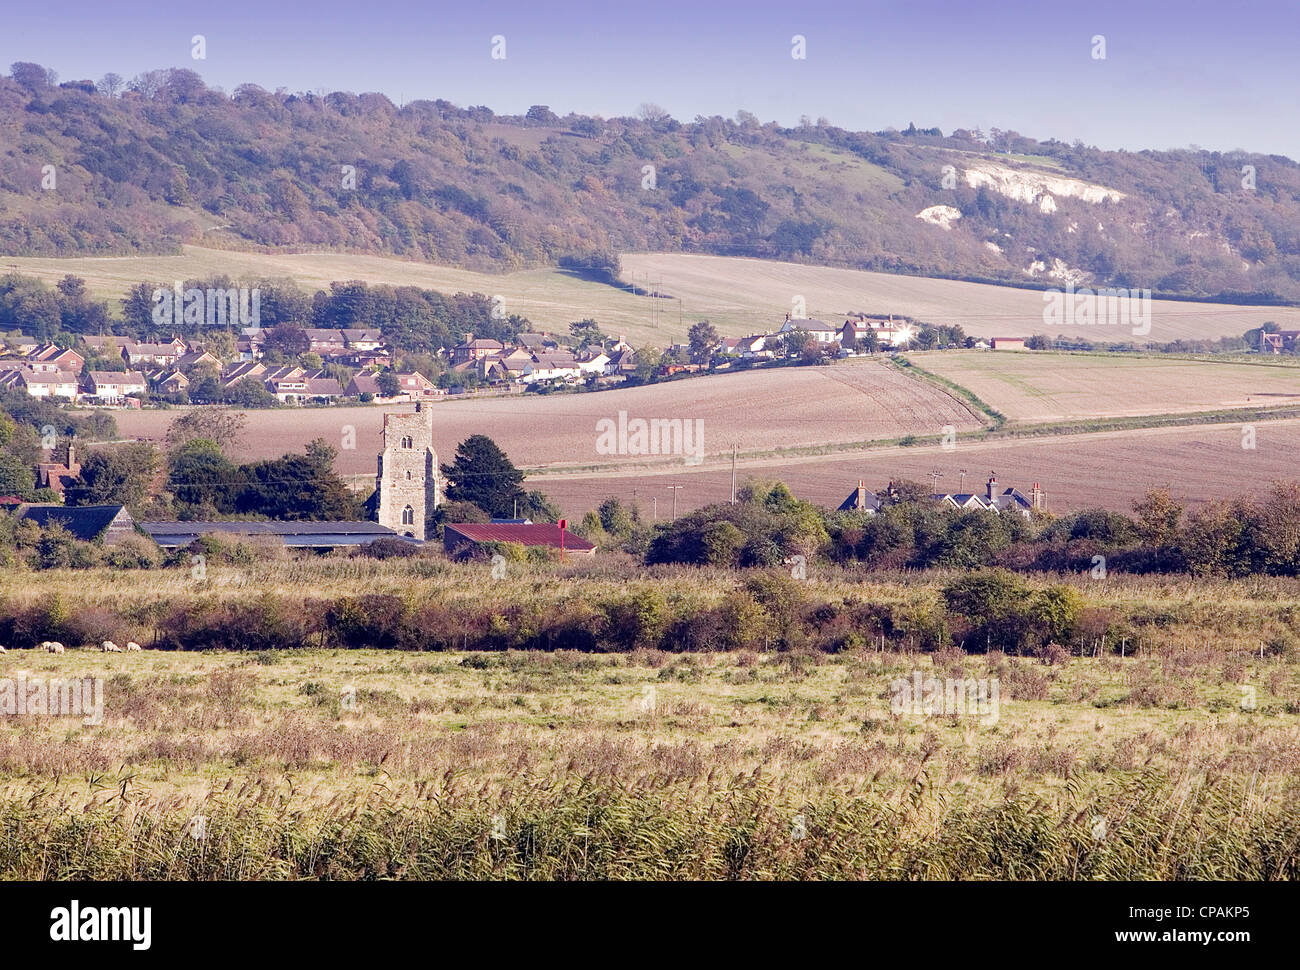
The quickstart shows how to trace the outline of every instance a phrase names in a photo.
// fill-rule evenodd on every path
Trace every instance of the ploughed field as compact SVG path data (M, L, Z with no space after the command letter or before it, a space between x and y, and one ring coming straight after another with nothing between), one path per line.
M742 452L769 453L779 449L888 440L910 434L933 435L946 425L965 431L981 425L969 408L938 386L911 377L880 361L857 360L830 367L796 367L759 370L592 393L469 399L442 398L434 402L434 444L441 461L450 461L457 444L474 433L490 435L520 467L642 467L648 462L684 468L684 456L636 455L630 438L626 455L599 451L598 421L618 422L622 411L631 419L701 422L704 457L730 455L733 444ZM357 447L340 451L336 466L342 474L374 473L384 410L411 410L405 405L250 410L245 435L235 453L241 459L276 457L319 437L342 449L350 427ZM178 411L124 411L114 413L122 436L161 440Z
M1222 410L1245 407L1297 406L1300 402L1300 368L1289 358L1263 358L1247 361L1224 361L1041 352L947 351L910 354L918 366L966 388L1009 420L1028 423L1049 421Z
M1049 511L1057 513L1096 506L1126 512L1150 488L1168 485L1174 497L1192 504L1256 493L1275 480L1300 478L1300 419L1254 424L1255 448L1243 449L1244 428L1239 424L1125 430L1100 433L981 441L959 439L953 451L936 444L871 449L854 456L815 456L741 462L737 473L741 482L747 476L785 481L797 496L821 505L838 506L862 479L877 490L891 479L909 479L930 484L932 471L939 471L938 489L955 493L962 488L961 470L966 469L965 490L982 493L990 472L996 472L1001 488L1013 486L1028 494L1035 480L1046 490ZM658 496L661 519L672 494L665 486L678 483L679 512L730 499L730 464L717 463L671 471L634 470L620 476L603 473L529 479L571 516L578 516L607 496L636 501L649 513L652 496Z

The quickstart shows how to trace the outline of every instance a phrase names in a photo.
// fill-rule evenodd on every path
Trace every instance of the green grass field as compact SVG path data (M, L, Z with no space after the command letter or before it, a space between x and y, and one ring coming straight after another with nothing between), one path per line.
M0 878L372 879L377 878L933 878L1266 879L1299 875L1300 668L1289 654L1255 652L1262 630L1296 624L1296 585L1281 581L1215 584L1163 578L1116 580L1088 593L1089 604L1149 616L1149 634L1125 649L1043 660L1000 654L916 653L892 637L834 654L803 650L680 653L640 647L624 653L322 650L293 642L262 650L108 654L76 648L61 656L14 649L0 658L0 677L103 677L104 723L88 727L73 718L0 716ZM254 592L293 596L388 592L430 602L549 602L656 584L670 599L715 594L736 581L731 573L581 574L569 567L533 566L494 586L481 565L412 572L411 564L310 560L215 569L199 584L184 569L165 573L51 573L39 592L9 571L0 590L11 604L55 596L72 611L113 605L147 625L148 605L248 600ZM811 583L812 596L908 604L931 598L942 575L867 579L831 573ZM899 684L918 676L996 684L996 705L978 709L899 710Z

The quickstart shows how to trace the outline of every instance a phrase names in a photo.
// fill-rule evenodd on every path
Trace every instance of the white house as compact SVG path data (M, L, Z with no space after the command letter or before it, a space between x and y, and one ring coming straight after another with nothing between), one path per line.
M558 379L563 380L579 378L583 373L577 360L570 355L543 355L536 355L532 364L525 366L518 379L520 383L531 383Z
M603 352L598 352L577 361L577 365L581 374L604 374L607 367L610 363L610 356Z
M78 374L67 372L38 372L25 368L19 368L5 374L3 381L4 386L18 386L23 388L29 396L40 398L62 397L75 401L79 390Z
M827 344L835 342L839 336L840 329L817 319L807 319L791 318L787 315L786 320L778 332L778 335L787 335L795 331L802 330L807 332L815 338L819 344Z
M846 321L839 334L841 344L847 343L848 337L852 335L859 348L869 339L868 333L874 333L879 348L895 348L909 345L915 334L914 328L903 322L894 322L891 316L888 320L860 318Z
M131 394L144 393L146 389L146 380L142 373L133 371L117 372L91 371L86 383L87 389L85 397L92 398L102 404L119 404Z

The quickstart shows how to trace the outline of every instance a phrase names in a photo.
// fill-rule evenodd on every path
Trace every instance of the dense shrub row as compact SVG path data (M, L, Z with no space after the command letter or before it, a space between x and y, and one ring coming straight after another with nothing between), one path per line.
M923 485L894 482L879 511L828 511L796 499L782 483L750 483L735 504L708 505L670 523L648 528L635 513L606 505L583 522L584 530L601 539L619 541L650 563L686 563L744 567L776 565L795 556L822 557L839 563L861 563L877 569L972 568L999 566L1019 571L1090 572L1099 569L1135 573L1189 573L1195 575L1300 575L1300 482L1277 482L1261 496L1206 503L1189 512L1164 489L1153 489L1134 506L1132 516L1104 509L1085 509L1057 517L1036 510L1029 518L980 510L960 511L935 503Z
M619 591L595 596L583 592L561 593L546 601L482 596L453 601L412 599L383 593L317 599L269 593L249 600L202 598L158 602L118 612L109 608L73 609L57 595L33 604L0 602L0 643L23 647L51 638L70 645L93 644L103 639L143 638L161 649L263 650L302 647L376 648L426 651L447 649L625 651L648 647L670 651L757 650L812 650L832 652L865 647L883 637L892 644L930 651L951 644L978 651L996 647L1010 652L1039 652L1054 644L1090 643L1104 634L1116 641L1121 626L1112 612L1085 609L1080 595L1070 587L1031 588L1012 573L998 570L958 578L937 595L907 605L825 597L783 572L756 571L719 596L692 598L669 596L654 582L625 584Z

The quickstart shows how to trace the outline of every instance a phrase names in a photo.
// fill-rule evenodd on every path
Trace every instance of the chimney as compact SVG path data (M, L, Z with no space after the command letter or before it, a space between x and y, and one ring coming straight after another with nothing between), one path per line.
M996 473L992 473L987 483L987 497L991 502L995 496L997 485Z
M1031 504L1033 509L1042 509L1045 505L1045 497L1039 482L1034 482L1031 494Z
M464 342L468 344L468 343L472 343L475 337L473 332L467 332L465 335Z
M865 482L861 479L858 484L856 507L858 509L863 509L867 507Z

